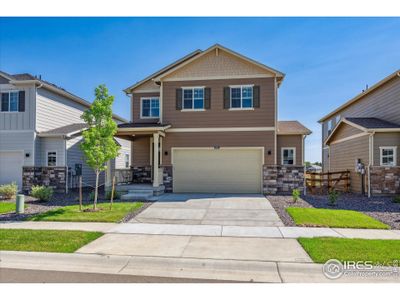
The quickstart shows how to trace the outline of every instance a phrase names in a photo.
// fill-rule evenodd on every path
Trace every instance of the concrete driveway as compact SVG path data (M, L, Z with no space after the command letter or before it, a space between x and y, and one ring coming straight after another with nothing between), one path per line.
M249 195L227 194L165 194L156 198L157 202L155 203L131 220L132 223L171 224L202 225L243 226L261 226L265 227L272 226L284 226L279 217L269 202L264 196L251 194Z

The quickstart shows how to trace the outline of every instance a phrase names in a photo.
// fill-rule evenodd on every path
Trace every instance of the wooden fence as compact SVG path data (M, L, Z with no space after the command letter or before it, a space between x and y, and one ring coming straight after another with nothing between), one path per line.
M340 191L345 192L349 192L350 186L350 170L345 171L331 172L322 173L314 172L306 172L306 185L307 191L311 194L324 194L332 190Z

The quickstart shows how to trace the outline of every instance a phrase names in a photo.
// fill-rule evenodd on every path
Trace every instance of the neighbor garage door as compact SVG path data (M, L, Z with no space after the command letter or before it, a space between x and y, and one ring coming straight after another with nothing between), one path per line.
M173 188L174 192L225 193L261 193L262 157L263 153L261 149L237 148L205 149L183 149L175 148L173 151Z
M19 189L23 188L22 187L22 178L23 156L23 152L0 152L0 184L8 184L15 181L18 185Z

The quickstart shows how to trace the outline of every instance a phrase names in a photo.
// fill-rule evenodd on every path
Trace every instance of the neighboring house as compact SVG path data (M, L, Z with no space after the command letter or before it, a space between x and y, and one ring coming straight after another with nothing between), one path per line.
M335 171L350 170L351 178L351 191L358 193L364 192L370 194L387 194L400 193L400 174L398 149L400 145L400 70L398 70L328 114L319 121L322 126L322 140L323 146L322 159L324 171Z
M312 132L296 121L277 121L278 101L277 91L284 78L284 74L219 45L215 45L204 51L198 50L124 90L131 98L131 123L119 125L118 136L132 140L132 152L133 182L152 183L154 187L176 192L256 193L290 192L293 187L303 189L304 167L304 137Z
M15 181L21 189L27 192L33 184L42 184L54 187L59 190L65 190L77 184L77 176L81 172L84 185L93 185L95 181L94 171L85 164L83 155L79 148L82 139L81 132L85 129L85 125L80 117L84 111L90 107L90 103L78 97L55 85L28 74L21 74L11 75L0 71L0 89L1 97L0 120L0 184L5 184ZM119 167L130 167L130 143L125 140L117 139L122 146L120 154L114 163ZM126 122L123 118L114 115L114 119L117 123ZM100 179L104 183L104 175Z

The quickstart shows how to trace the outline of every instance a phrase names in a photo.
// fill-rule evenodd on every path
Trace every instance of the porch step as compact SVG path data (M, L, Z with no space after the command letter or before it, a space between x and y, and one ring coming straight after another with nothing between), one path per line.
M122 195L121 198L123 200L149 200L152 196L153 198L153 191L150 192L152 193L138 193L140 192L134 193L130 193Z
M128 190L128 193L131 194L138 194L136 193L143 194L148 194L153 195L154 190L152 189L131 189L133 190Z

